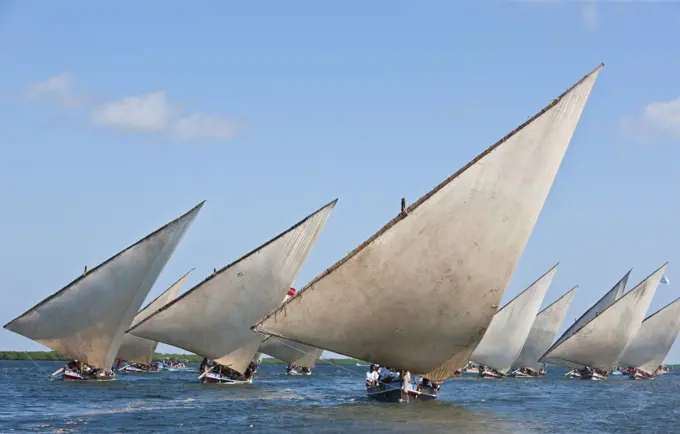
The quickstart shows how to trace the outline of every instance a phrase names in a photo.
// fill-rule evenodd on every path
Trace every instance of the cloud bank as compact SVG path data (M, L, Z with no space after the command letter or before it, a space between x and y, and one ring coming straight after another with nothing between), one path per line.
M647 104L641 114L624 118L621 124L623 130L626 134L639 141L646 143L657 141L680 141L680 97L675 99L664 101L658 101Z
M126 132L136 133L159 134L186 141L199 140L227 141L235 138L241 130L241 123L232 117L196 112L188 112L179 104L168 100L165 91L159 90L145 94L95 102L94 98L86 94L76 92L73 88L73 80L71 74L62 74L29 86L25 93L28 101L48 103L65 110L86 109L90 120L94 125Z

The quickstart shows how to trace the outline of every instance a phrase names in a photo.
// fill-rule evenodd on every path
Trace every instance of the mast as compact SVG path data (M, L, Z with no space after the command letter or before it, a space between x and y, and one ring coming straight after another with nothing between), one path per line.
M609 373L616 364L630 341L640 329L644 316L655 293L666 266L665 264L631 290L601 312L576 332L557 345L548 350L542 357L542 362L548 359L568 365L573 364L595 368Z
M481 365L490 367L503 374L508 372L525 344L535 318L555 274L558 265L556 265L516 297L500 309L494 316L483 338L470 357L472 361Z
M535 224L600 69L600 65L534 116L397 215L374 235L312 281L295 297L253 327L257 331L365 360L425 375L434 381L445 379L465 364L489 325Z
M124 337L116 358L135 363L139 363L149 365L153 358L158 342L142 338L126 333ZM175 282L165 291L139 311L133 320L131 326L132 327L172 300L176 298L189 275L195 269L192 269Z
M206 357L242 373L256 354L264 337L250 330L251 325L270 312L280 306L317 239L337 201L335 199L284 232L227 266L215 272L203 281L134 326L128 332L136 336L169 344Z
M538 314L535 319L523 348L513 366L520 368L531 368L537 371L541 368L541 364L538 360L547 350L551 345L555 336L563 321L573 298L574 293L578 286L575 286L553 303Z
M169 223L80 276L63 288L3 327L27 337L69 357L103 369L110 369L122 341L124 334L159 275L203 205L203 201L187 213Z
M638 369L652 376L666 357L680 332L680 297L645 319L640 329L626 348L619 362L621 365Z

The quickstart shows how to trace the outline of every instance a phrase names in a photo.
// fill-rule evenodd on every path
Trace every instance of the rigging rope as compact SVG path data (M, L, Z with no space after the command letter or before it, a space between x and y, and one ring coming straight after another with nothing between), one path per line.
M24 354L41 370L51 379L53 377L39 365L36 361L32 359L28 353L29 352L24 351Z

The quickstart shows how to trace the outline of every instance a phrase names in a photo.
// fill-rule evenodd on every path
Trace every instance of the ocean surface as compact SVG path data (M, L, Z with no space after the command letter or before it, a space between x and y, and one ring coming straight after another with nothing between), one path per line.
M680 375L668 374L651 381L632 381L618 375L603 382L564 379L565 370L553 368L546 377L525 379L478 379L476 375L448 381L442 386L439 401L402 404L379 403L366 400L363 383L366 367L320 365L309 378L284 376L284 365L263 365L253 385L242 386L206 385L196 382L196 372L164 372L153 374L119 374L116 381L106 383L49 381L46 376L64 365L58 362L38 362L39 366L29 361L0 361L0 432L249 432L253 433L302 432L417 432L504 433L611 433L680 432Z

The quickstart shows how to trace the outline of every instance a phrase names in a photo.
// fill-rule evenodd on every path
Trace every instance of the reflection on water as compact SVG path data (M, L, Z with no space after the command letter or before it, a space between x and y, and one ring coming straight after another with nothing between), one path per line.
M680 376L667 375L648 382L635 382L617 376L605 382L567 380L563 376L564 371L554 369L547 378L509 379L496 380L467 377L446 382L442 388L439 401L390 404L367 401L363 387L364 367L339 368L325 365L317 367L311 377L287 377L283 365L263 365L254 385L202 385L195 380L196 373L184 372L120 375L118 381L74 383L47 380L41 370L30 362L0 361L0 431L61 432L221 432L243 430L251 432L419 432L510 433L561 432L565 433L640 432L675 432L680 405L680 398L675 392L680 384ZM61 364L46 362L41 365L48 373L56 370Z

